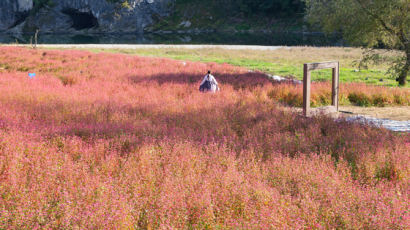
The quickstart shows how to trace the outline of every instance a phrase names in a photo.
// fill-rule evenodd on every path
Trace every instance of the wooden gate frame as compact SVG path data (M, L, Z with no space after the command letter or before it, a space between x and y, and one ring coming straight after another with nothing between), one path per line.
M311 71L315 70L326 69L332 69L332 104L336 109L336 111L339 111L339 62L335 61L329 61L331 62L309 63L305 63L304 66L303 90L303 112L304 116L310 116L310 105L311 85Z

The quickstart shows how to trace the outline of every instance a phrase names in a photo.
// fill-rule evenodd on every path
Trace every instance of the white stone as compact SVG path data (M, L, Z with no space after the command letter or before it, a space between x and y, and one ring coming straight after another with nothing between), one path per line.
M288 80L286 78L276 75L268 75L269 78L276 81L283 81Z
M181 26L182 26L186 28L190 27L192 24L191 22L187 20L188 21L183 21L178 25Z

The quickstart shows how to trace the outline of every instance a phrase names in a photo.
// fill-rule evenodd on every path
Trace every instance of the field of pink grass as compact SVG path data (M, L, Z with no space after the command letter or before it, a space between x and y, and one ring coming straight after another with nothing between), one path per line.
M271 83L263 74L232 66L209 63L184 62L175 60L69 50L61 51L6 47L0 47L0 229L408 229L410 217L410 173L409 164L410 134L393 132L364 125L323 117L304 118L298 114L281 110L280 102L287 95L299 93L298 86ZM396 93L407 104L409 93L404 89L393 89L353 84L341 86L350 91L367 95ZM203 94L198 92L199 83L208 69L212 70L220 84L221 92L216 94ZM327 88L326 83L317 83L317 91ZM32 80L28 76L28 72L37 74Z

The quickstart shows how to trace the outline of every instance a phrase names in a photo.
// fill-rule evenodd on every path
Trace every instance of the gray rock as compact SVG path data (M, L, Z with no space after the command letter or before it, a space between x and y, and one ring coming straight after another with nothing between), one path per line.
M33 7L33 3L32 0L1 0L0 3L0 31L4 31L12 28L18 25L25 20L29 12Z
M281 76L275 75L267 74L267 77L273 81L280 82L286 82L296 84L302 84L303 82L299 80L290 78L286 78Z
M107 0L53 0L52 6L46 6L33 13L33 0L0 0L0 31L18 32L33 32L37 29L40 29L40 33L76 33L80 32L97 33L143 33L144 28L153 23L152 15L164 16L169 14L169 3L175 0L128 0L126 4L108 2ZM12 29L20 24L25 24L17 29Z
M192 38L189 36L183 36L180 40L185 43L188 43L192 41Z
M288 80L286 78L276 75L268 75L269 78L275 81L283 81Z
M180 28L181 26L187 28L191 26L193 24L191 22L187 20L188 21L183 21L179 24Z

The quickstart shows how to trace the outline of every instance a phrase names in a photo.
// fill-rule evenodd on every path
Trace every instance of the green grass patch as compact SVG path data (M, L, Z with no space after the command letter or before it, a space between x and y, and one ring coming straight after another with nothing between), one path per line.
M120 53L153 57L164 57L179 60L184 60L204 62L226 63L256 71L260 71L271 74L276 75L291 77L301 80L303 79L303 62L315 61L313 60L298 60L285 57L281 58L272 58L272 61L268 61L266 57L258 57L257 55L241 56L236 55L230 51L224 52L219 51L215 52L198 49L193 50L187 49L87 49L94 52L103 52ZM345 64L345 68L341 63L340 76L340 82L359 82L374 85L380 85L393 87L398 85L396 81L386 75L386 66L375 66L373 69L361 70L354 68L353 64ZM327 70L321 70L312 72L312 81L327 81L331 80L331 69ZM353 63L355 59L346 59L344 63Z

